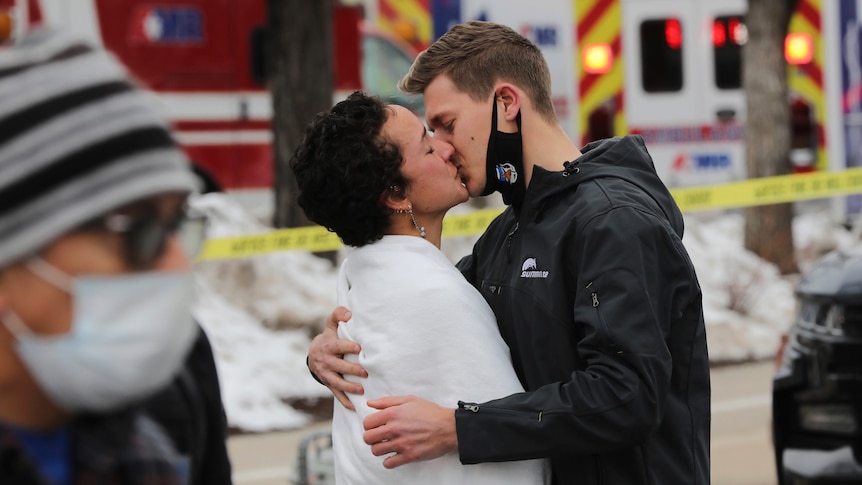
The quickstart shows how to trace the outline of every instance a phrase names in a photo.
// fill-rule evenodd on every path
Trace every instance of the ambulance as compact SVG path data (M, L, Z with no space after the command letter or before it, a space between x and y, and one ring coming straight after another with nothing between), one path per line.
M105 47L116 55L141 82L156 93L176 131L178 141L192 161L203 191L226 190L253 212L263 214L272 210L273 158L271 123L272 111L271 98L264 79L263 37L266 20L266 0L0 0L0 37L5 29L11 42L33 26L44 24L64 28ZM382 32L365 21L362 5L335 2L333 10L334 86L333 100L341 99L354 90L363 89L416 110L417 101L399 95L396 84L409 68L416 53L413 47L394 36Z
M383 30L405 31L401 23L409 17L432 42L454 24L474 19L505 23L541 47L551 68L553 101L561 124L580 144L609 136L639 133L645 138L661 178L671 187L717 184L746 179L744 136L746 105L742 83L742 50L748 38L745 17L748 0L367 0L366 6ZM835 170L862 165L862 69L860 55L862 2L855 0L798 0L785 43L790 97L792 146L791 163L794 171ZM849 197L849 211L860 212L859 197Z

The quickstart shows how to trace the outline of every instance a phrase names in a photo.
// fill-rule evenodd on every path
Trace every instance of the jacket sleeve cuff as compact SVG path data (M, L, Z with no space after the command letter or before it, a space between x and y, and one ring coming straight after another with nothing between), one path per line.
M475 433L470 431L472 419L476 413L467 409L473 403L466 403L459 401L458 406L455 412L456 428L456 433L458 441L458 449L460 462L465 465L481 463L482 462L477 455L475 445L477 440Z
M307 355L306 360L306 365L308 369L309 372L314 379L315 380L322 385L325 385L320 379L310 368L309 362L309 358Z

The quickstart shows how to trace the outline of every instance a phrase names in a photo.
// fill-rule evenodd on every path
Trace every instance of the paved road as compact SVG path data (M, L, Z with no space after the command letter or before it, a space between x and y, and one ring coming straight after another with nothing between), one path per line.
M774 456L770 435L771 403L771 381L775 363L769 362L714 368L711 373L712 391L712 421L711 472L713 485L775 485L777 481L774 463Z
M711 459L712 485L774 485L776 481L773 454L769 434L771 377L773 372L773 362L763 362L713 368L712 373L713 402ZM286 485L295 457L299 438L310 432L328 428L329 423L325 422L297 431L235 436L230 438L228 444L234 470L234 481L236 485Z

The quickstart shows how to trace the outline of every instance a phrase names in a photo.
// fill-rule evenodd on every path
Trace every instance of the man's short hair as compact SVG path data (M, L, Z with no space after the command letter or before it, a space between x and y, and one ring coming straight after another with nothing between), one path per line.
M485 101L498 81L512 82L527 93L537 111L548 121L555 121L556 117L551 98L551 80L549 68L540 49L529 40L505 25L489 22L471 21L454 26L417 57L408 73L399 84L400 90L412 94L422 94L430 83L440 75L446 74L456 87L478 102Z

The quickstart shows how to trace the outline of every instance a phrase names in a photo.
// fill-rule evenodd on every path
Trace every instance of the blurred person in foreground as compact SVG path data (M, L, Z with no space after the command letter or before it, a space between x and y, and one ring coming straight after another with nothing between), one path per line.
M480 291L495 313L501 334L511 350L516 373L527 391L483 403L460 397L442 405L413 396L392 396L367 402L378 411L364 419L365 441L389 469L457 450L463 464L494 462L550 457L554 484L709 484L710 380L701 291L694 268L683 245L683 216L658 174L641 137L635 135L598 141L579 149L559 125L552 106L549 68L537 46L504 25L478 21L456 25L418 56L400 87L408 93L423 94L428 125L437 140L451 143L456 151L452 158L472 197L500 192L508 208L496 218L458 266L467 280ZM361 346L337 336L337 322L349 318L344 309L336 309L309 350L309 368L343 400L344 392L362 393L362 386L341 376L365 375L361 365L339 357L360 352Z
M226 429L211 349L190 311L193 286L189 257L180 239L180 229L187 229L188 241L201 240L203 225L185 222L185 201L195 186L191 171L149 94L137 88L113 57L56 31L40 30L29 33L15 46L0 49L0 483L20 485L150 484L230 484L230 469L225 447Z
M513 370L509 350L500 336L490 307L440 250L443 219L448 210L468 199L468 192L450 159L454 149L448 143L431 137L419 119L404 107L391 105L357 92L313 120L290 162L299 186L298 202L310 219L337 233L350 249L338 275L338 301L354 310L352 319L338 329L342 337L362 344L363 351L350 359L369 371L369 377L361 379L366 395L350 395L352 411L337 403L334 410L333 439L337 484L546 484L545 461L541 460L462 467L455 453L388 471L363 441L363 419L375 410L366 405L367 399L395 394L414 394L443 405L461 397L482 401L524 391Z

